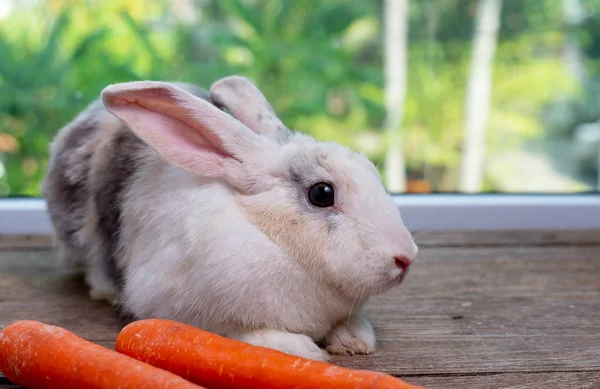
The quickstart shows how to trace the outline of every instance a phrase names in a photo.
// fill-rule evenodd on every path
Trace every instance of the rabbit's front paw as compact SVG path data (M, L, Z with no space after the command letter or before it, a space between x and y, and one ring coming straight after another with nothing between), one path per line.
M329 361L330 357L326 351L318 347L310 337L304 335L285 332L264 330L242 334L232 335L232 338L254 345L270 348L289 354L312 360Z
M89 294L92 300L103 300L113 305L117 295L116 288L102 269L94 267L91 267L86 270L86 280L90 288Z
M337 326L325 337L324 342L328 351L332 354L340 355L371 354L375 349L375 334L369 322L365 319L361 317L352 317L348 323L341 324Z

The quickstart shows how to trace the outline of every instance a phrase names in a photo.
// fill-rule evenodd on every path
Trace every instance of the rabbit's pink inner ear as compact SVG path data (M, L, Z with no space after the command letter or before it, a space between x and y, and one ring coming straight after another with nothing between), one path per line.
M273 109L261 91L247 78L238 76L231 76L220 79L213 84L210 89L211 97L216 104L227 107L236 118L254 132L260 134L268 134L273 132L282 131L286 129L283 124L275 114Z
M218 177L224 175L223 166L225 160L234 157L227 149L223 140L217 134L221 126L232 126L227 121L227 116L209 103L170 86L151 83L129 83L108 87L103 91L102 98L107 109L127 124L135 134L143 140L168 162L184 170L205 176Z

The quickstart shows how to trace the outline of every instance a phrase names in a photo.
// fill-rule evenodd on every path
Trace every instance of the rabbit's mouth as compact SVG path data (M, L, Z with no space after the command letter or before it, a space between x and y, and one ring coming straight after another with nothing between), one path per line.
M394 286L399 285L403 282L407 275L408 275L409 269L407 266L406 268L402 269L401 273L393 279L392 283Z
M401 270L399 274L394 275L386 274L383 279L381 279L377 284L372 286L371 293L372 295L382 293L387 291L392 288L396 287L403 283L405 279L408 274L408 268Z

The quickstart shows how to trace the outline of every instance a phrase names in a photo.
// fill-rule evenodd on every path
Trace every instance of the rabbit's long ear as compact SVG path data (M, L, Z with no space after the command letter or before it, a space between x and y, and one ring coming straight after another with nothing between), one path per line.
M277 117L273 109L261 91L247 78L238 76L229 76L214 82L210 89L212 99L217 105L224 106L240 121L257 134L267 135L278 140L283 144L288 138L290 133L286 126Z
M254 155L259 154L264 147L265 140L253 132L237 120L208 102L189 93L169 83L149 81L138 81L110 85L101 92L102 100L108 110L128 125L133 132L168 162L186 171L204 176L229 178L244 176L244 163Z

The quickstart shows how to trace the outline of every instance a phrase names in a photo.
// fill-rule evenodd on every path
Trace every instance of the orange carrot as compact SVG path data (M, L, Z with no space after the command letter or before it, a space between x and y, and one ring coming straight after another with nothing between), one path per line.
M12 382L30 389L67 388L106 389L110 388L133 389L151 388L188 389L203 389L171 373L152 366L86 340L65 329L30 320L13 322L0 331L0 371Z
M322 362L308 360L266 348L254 346L210 333L191 326L169 320L155 319L147 319L134 322L123 328L117 339L115 350L155 366L172 372L193 382L213 389L240 388L307 389L312 388L341 389L355 388L384 389L415 389L419 388L384 373L361 370L353 370Z

